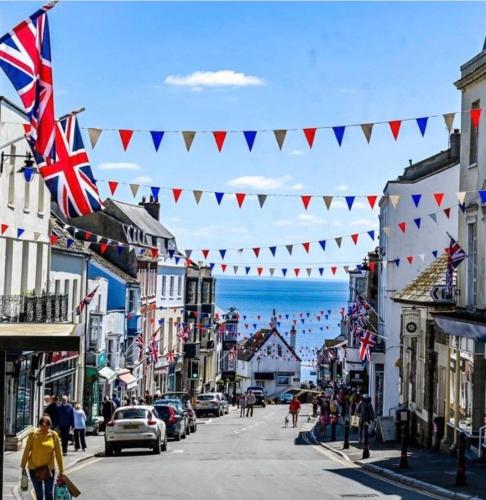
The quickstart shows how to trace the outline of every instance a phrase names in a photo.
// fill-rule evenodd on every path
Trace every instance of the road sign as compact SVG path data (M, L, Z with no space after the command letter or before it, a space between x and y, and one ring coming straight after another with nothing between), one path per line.
M452 289L452 293L449 293L445 285L437 285L432 288L430 294L432 298L433 298L434 302L447 302L451 303L455 302L454 295L454 288Z

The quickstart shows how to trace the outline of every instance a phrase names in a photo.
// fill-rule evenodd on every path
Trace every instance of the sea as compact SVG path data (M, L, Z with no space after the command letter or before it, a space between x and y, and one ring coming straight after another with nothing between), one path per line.
M302 360L301 381L315 381L316 377L313 366L316 350L322 347L325 339L334 338L340 333L341 308L346 308L350 286L347 281L329 280L295 280L272 278L218 277L216 281L216 302L218 307L225 311L231 307L236 308L240 313L239 338L249 337L261 328L268 328L274 309L278 323L277 328L287 341L293 324L297 332L296 347L297 353Z

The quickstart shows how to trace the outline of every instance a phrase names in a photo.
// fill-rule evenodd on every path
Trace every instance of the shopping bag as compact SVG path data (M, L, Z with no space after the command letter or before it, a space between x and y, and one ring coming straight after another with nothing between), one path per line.
M72 497L66 484L62 483L62 484L58 483L55 487L54 494L54 499L57 500L72 500Z
M351 419L351 427L359 427L360 425L360 417L356 416L358 415L353 415Z
M70 478L65 475L64 474L63 479L63 480L67 487L72 497L78 497L81 493L80 491Z
M21 481L20 485L21 491L27 491L28 489L29 484L28 477L26 473L22 473Z

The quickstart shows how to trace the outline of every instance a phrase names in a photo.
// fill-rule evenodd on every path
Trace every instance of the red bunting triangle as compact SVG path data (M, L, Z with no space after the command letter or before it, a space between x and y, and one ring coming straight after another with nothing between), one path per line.
M228 264L221 264L221 268L223 273L226 271L227 265Z
M84 237L85 235L85 240L90 240L90 239L92 235L93 234L89 231L85 231Z
M122 143L124 150L126 151L133 135L133 130L123 129L119 129L119 133Z
M257 270L259 276L261 276L261 275L263 271L263 267L258 267Z
M108 248L108 244L106 243L101 243L100 245L100 249L102 256L105 253Z
M182 193L182 189L178 188L173 188L172 191L175 203L177 203Z
M444 209L444 213L449 220L450 217L450 212L451 208L449 207Z
M298 277L300 273L300 268L294 268L294 272L296 277Z
M310 242L309 242L302 243L303 246L307 254L308 252L309 254L310 246Z
M209 254L209 249L205 249L201 250L201 251L205 259L207 259L207 258Z
M471 121L473 125L476 129L479 127L479 123L482 109L480 108L473 108L475 109L470 109L470 113Z
M410 265L411 263L412 265L414 258L413 256L407 256L406 258Z
M213 131L213 135L219 152L221 152L226 138L227 132L225 131Z
M311 196L309 195L301 195L301 198L305 209L307 210L308 207L311 199Z
M254 249L253 247L253 251L255 255L258 258L259 257L260 249L259 247L255 247Z
M186 267L190 267L193 263L193 262L190 258L186 258L185 261L185 265ZM195 316L196 318L196 315Z
M389 121L389 125L392 133L395 140L397 140L399 133L401 125L401 120L392 120L394 121Z
M403 233L407 232L406 231L406 222L400 222L398 225L400 229L402 232Z
M1 224L0 227L0 234L4 235L3 234L5 233L9 226L6 224Z
M434 197L436 202L438 206L441 206L444 196L444 193L434 193Z
M53 234L50 237L50 241L51 245L55 245L57 242L59 238L57 235Z
M359 235L357 232L356 234L352 234L351 237L355 245L356 245L358 241Z
M159 252L157 248L151 248L151 254L152 258L157 258Z
M373 272L376 268L376 262L372 261L373 262L369 262L368 266L371 271Z
M331 266L330 268L333 275L335 275L337 270L337 267L335 266Z
M245 193L237 193L235 194L237 201L237 202L240 208L241 208L245 199L246 195Z
M108 182L110 191L112 196L114 195L117 188L119 184L119 182L115 181L110 181Z
M373 209L376 203L377 199L377 195L370 195L366 197L371 208L372 209Z
M318 129L314 128L304 128L303 131L308 143L310 148L312 148L315 137L316 131Z

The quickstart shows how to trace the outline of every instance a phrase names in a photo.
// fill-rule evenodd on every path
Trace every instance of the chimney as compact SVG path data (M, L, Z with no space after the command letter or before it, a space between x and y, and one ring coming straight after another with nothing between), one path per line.
M459 160L460 156L460 141L461 135L459 129L454 129L454 132L451 134L450 139L450 155L451 159L455 159Z
M160 209L160 203L151 195L148 202L145 198L144 196L139 204L140 206L144 207L147 212L156 220L159 221Z
M297 332L295 328L295 325L293 325L290 332L290 344L291 348L295 351L296 347L296 342Z

